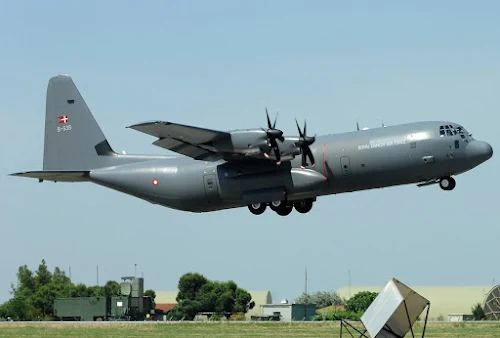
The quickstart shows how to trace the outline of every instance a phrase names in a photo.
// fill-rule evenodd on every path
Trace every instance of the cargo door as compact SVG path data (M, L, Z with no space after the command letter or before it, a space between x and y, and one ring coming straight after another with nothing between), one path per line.
M352 174L351 173L350 158L347 156L342 156L340 159L342 173L344 176L348 176Z

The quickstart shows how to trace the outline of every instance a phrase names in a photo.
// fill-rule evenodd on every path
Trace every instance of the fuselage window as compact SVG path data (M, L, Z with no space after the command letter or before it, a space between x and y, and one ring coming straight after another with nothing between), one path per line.
M454 142L455 146L455 148L459 148L459 140L455 140Z

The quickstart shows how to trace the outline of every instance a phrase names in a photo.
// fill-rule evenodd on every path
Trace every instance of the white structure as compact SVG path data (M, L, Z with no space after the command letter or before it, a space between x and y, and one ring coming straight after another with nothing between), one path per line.
M461 314L451 313L453 314L448 314L448 321L453 322L470 321L474 320L474 316L471 314Z
M392 338L403 337L409 332L417 318L421 315L423 310L429 305L429 301L393 277L386 285L362 316L361 321L372 338Z
M312 317L316 315L316 304L285 304L270 304L260 305L261 311L261 316L275 316L279 314L280 321L309 321Z

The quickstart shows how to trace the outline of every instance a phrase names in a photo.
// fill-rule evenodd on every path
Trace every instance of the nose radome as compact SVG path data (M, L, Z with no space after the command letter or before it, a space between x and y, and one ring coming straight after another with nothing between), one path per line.
M483 161L485 161L492 157L493 153L493 150L490 144L486 142L474 140L474 141L470 142L467 147L466 150L468 156L481 159Z

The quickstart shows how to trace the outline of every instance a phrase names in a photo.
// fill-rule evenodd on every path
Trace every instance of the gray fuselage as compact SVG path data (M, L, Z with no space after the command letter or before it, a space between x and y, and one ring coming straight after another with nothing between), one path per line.
M262 203L277 200L294 201L315 198L319 196L406 184L425 182L460 174L475 167L492 156L492 148L488 143L475 140L457 123L436 121L405 124L317 137L311 149L316 159L316 165L302 170L299 156L278 166L273 161L201 161L182 156L170 158L165 157L137 158L133 155L118 155L112 166L90 170L89 181L174 209L196 212L204 212L246 206L252 203Z

